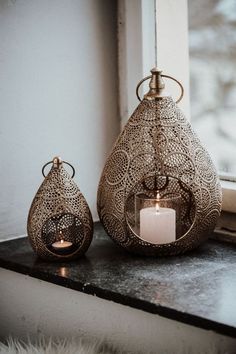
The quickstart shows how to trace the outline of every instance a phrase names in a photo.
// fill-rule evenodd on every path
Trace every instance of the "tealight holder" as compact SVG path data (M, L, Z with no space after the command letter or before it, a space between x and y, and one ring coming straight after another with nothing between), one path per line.
M35 196L30 209L28 217L27 229L30 242L33 249L38 256L46 260L70 260L83 255L87 250L91 242L93 233L93 223L91 213L86 200L73 180L75 172L74 167L67 162L63 161L59 157L55 157L54 159L43 166L42 173L45 178L43 182ZM44 173L45 167L52 163L52 168L46 177ZM69 165L72 169L72 176L64 169L64 164Z
M181 198L179 195L166 197L162 197L158 190L154 195L148 195L141 193L136 194L135 199L135 224L130 223L130 226L141 240L154 244L162 244L174 242L181 236L180 208L181 202Z

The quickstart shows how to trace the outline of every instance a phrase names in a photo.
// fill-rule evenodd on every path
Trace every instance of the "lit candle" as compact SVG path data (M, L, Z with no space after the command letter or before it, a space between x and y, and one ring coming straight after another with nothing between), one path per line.
M62 238L60 241L57 241L52 244L52 247L57 250L60 249L66 249L72 246L72 243L68 241L64 241Z
M58 254L67 254L73 247L73 246L72 242L63 240L63 236L62 231L59 231L59 234L60 240L55 242L51 245L54 250L57 251Z
M155 207L149 207L141 209L140 214L140 237L144 240L154 244L161 244L168 243L172 242L176 240L176 213L174 209L168 208L160 207L158 201L157 201ZM157 200L159 199L159 193L157 196Z

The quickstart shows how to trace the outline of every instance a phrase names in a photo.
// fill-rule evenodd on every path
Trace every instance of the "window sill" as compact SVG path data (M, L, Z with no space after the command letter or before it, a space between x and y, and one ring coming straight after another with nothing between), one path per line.
M235 284L234 280L236 271L235 258L235 248L231 245L219 243L211 240L206 243L196 250L183 256L160 258L149 258L130 255L118 247L108 238L100 224L96 222L94 240L86 256L77 261L61 264L44 262L37 259L30 246L27 238L23 238L0 243L0 267L20 273L58 285L76 290L83 293L90 294L150 313L155 314L177 321L230 336L236 338L236 331Z
M236 182L230 181L221 180L221 184L223 193L223 197L222 210L232 213L236 213Z
M216 227L215 232L211 237L219 241L223 241L236 243L236 186L236 182L232 181L221 180L222 192L223 192L222 209L221 215L219 219Z

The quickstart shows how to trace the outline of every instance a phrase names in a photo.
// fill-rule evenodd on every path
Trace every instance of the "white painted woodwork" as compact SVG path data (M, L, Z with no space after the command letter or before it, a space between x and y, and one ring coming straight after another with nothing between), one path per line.
M189 78L189 55L188 32L188 15L187 0L156 0L156 10L157 32L157 64L163 71L163 73L174 77L181 82L184 88L185 92L183 100L178 104L188 119L190 118ZM179 87L174 82L172 83L168 81L167 88L173 97L177 97L180 91Z
M149 70L155 66L155 27L154 0L119 0L118 17L119 63L119 91L120 115L121 125L123 126L134 110L139 103L135 93L135 90L138 83L143 77L150 74ZM142 98L143 89L141 88L140 93Z
M119 0L119 82L120 104L120 112L122 127L135 109L139 102L136 97L135 91L137 83L143 78L150 75L150 71L155 65L155 58L157 58L157 66L162 69L164 74L173 76L183 84L185 91L184 99L178 104L189 120L190 109L189 104L189 70L188 29L187 0ZM165 80L168 90L173 97L177 98L180 92L179 87L173 81ZM147 84L140 89L140 97L147 91ZM155 41L155 30L157 37L157 41Z
M216 333L191 326L138 310L93 296L38 280L33 278L0 268L1 287L0 296L0 316L1 320L0 333L1 338L11 335L15 337L26 338L28 334L33 337L43 334L47 336L72 337L84 336L108 341L132 354L140 353L151 354L163 353L167 354L200 353L226 353L231 354L235 353L236 340Z

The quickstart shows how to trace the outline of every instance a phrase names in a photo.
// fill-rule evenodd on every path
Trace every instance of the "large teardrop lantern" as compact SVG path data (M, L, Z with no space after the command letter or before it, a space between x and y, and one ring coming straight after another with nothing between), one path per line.
M73 166L57 157L52 161L44 165L42 172L45 178L43 182L33 200L28 217L28 223L27 227L29 239L33 249L38 256L46 260L70 260L83 255L87 250L91 242L93 233L93 223L91 214L87 202L72 178L73 178L75 172ZM73 175L71 177L64 167L64 163L68 164L73 169ZM44 172L45 167L52 162L52 167L46 178Z
M156 68L151 71L152 75L144 79L138 84L136 92L139 99L138 89L144 80L151 79L149 85L150 89L132 115L117 140L103 170L98 190L97 206L100 219L109 236L118 244L129 251L150 256L159 255L175 255L192 249L205 240L214 229L221 209L221 189L216 170L209 155L202 145L185 117L177 105L183 95L183 87L177 80L164 74ZM166 93L163 77L172 79L180 85L182 91L179 100L175 103L172 98Z

